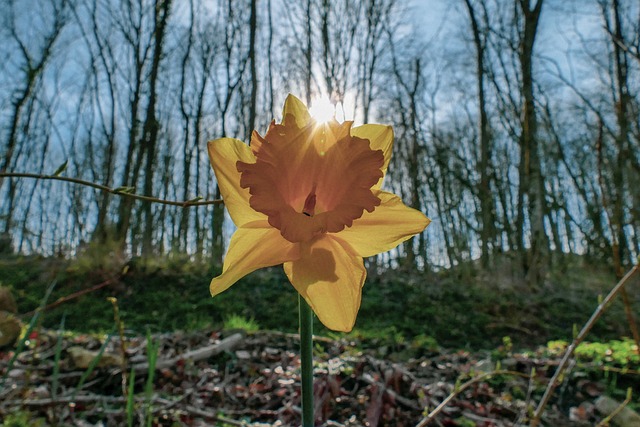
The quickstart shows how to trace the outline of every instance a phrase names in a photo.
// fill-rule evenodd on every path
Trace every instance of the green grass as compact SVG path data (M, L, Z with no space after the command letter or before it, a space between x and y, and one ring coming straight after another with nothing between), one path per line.
M12 414L8 414L4 419L4 423L0 424L1 427L40 427L45 425L45 420L41 418L34 418L32 414L26 411L20 411Z
M228 330L240 329L249 332L255 332L260 330L260 327L254 318L247 318L240 316L236 314L232 314L226 318L225 317L223 329Z
M124 274L121 266L105 265L99 261L51 259L14 256L0 260L0 284L9 286L14 293L21 314L38 308L53 277L58 283L48 302L52 302L110 279L113 284L43 312L40 320L45 327L57 328L65 312L65 329L82 332L111 332L114 326L112 306L107 297L116 297L126 330L136 333L231 328L253 329L258 328L297 332L297 296L280 267L259 270L242 279L233 287L214 298L210 297L208 286L220 267L195 263L176 257L146 261L135 259L128 262ZM439 345L449 348L492 349L502 344L502 338L508 335L516 348L544 345L551 340L571 340L574 329L584 324L598 304L598 297L607 293L616 284L611 273L575 256L565 261L562 267L553 271L540 289L531 291L506 267L489 272L479 271L470 265L438 273L398 270L379 275L370 274L363 291L363 299L356 325L357 332L369 336L379 336L391 346L398 341L422 341L432 348ZM621 303L617 300L597 324L589 338L593 341L610 341L629 334ZM324 335L332 334L316 321L315 332ZM637 287L627 289L633 300L639 294Z

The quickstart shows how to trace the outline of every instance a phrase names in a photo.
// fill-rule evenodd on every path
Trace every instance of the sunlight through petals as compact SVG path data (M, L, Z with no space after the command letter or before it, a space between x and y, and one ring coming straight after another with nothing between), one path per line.
M306 105L296 97L292 95L288 95L285 101L283 109L283 116L282 124L286 126L296 126L301 129L311 124L312 120Z
M249 203L253 209L268 216L269 224L280 230L283 237L292 242L305 242L323 233L341 231L365 212L372 212L380 202L370 189L383 177L382 169L384 162L383 150L372 150L368 140L350 136L351 121L340 124L334 121L317 126L311 125L304 129L299 129L294 125L280 125L272 124L264 138L254 132L251 147L256 160L250 163L237 161L237 171L241 174L240 185L250 193ZM314 199L314 212L304 212L306 202L312 195Z
M300 260L284 263L284 270L295 289L302 295L324 325L333 330L348 332L353 328L360 305L362 288L366 277L366 271L361 257L357 256L347 243L330 235L326 235L310 243L303 244Z
M241 278L257 269L281 264L287 261L298 259L300 255L300 247L282 238L277 229L270 227L266 220L248 223L243 227L238 228L232 236L224 262L222 274L211 281L210 290L212 297L227 289Z
M370 141L370 146L372 150L381 150L384 157L384 162L381 170L385 176L389 165L392 153L394 133L391 126L376 124L366 124L366 125L355 127L351 129L351 135ZM372 187L375 189L381 188L383 182L384 176Z
M398 196L381 190L377 195L382 203L371 213L366 213L360 218L354 221L352 226L339 233L339 237L347 241L358 255L364 257L373 256L390 250L412 237L426 228L431 221L420 211L407 207Z
M240 187L240 175L236 169L236 162L241 161L247 163L255 163L255 157L252 153L248 145L236 139L230 138L220 138L220 139L208 142L208 152L223 200L231 218L235 225L239 227L248 222L266 219L265 215L254 210L249 205L249 191Z

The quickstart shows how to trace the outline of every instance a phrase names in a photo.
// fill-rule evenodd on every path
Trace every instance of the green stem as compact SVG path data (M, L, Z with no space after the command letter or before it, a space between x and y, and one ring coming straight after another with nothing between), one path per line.
M300 338L301 368L302 409L302 427L314 427L314 422L313 385L313 357L312 353L313 347L313 312L303 297L299 295L299 316Z

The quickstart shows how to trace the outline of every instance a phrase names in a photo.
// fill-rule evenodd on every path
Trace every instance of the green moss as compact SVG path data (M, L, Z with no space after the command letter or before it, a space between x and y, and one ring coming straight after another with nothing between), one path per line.
M621 340L613 340L606 342L583 342L576 348L575 353L577 357L581 359L595 362L604 365L609 365L622 368L633 369L638 369L640 366L640 357L638 354L637 346L633 340L629 338L624 338Z

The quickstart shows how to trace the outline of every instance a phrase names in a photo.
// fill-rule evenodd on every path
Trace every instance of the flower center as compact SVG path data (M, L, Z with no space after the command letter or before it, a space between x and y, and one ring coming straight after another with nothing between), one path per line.
M302 212L305 215L309 217L313 217L315 212L316 201L317 199L315 191L316 191L316 186L315 183L311 191L305 200L304 206Z
M322 125L310 124L302 129L297 127L294 120L289 120L287 126L272 123L264 139L254 132L251 147L256 157L256 163L237 162L237 170L241 173L240 186L248 188L251 196L249 202L252 208L267 215L270 225L279 229L283 237L292 242L308 241L323 233L335 233L351 226L354 220L361 217L365 210L371 213L381 200L372 193L371 188L383 175L381 170L384 160L382 150L371 150L369 141L350 135L351 122L340 123L333 121Z

